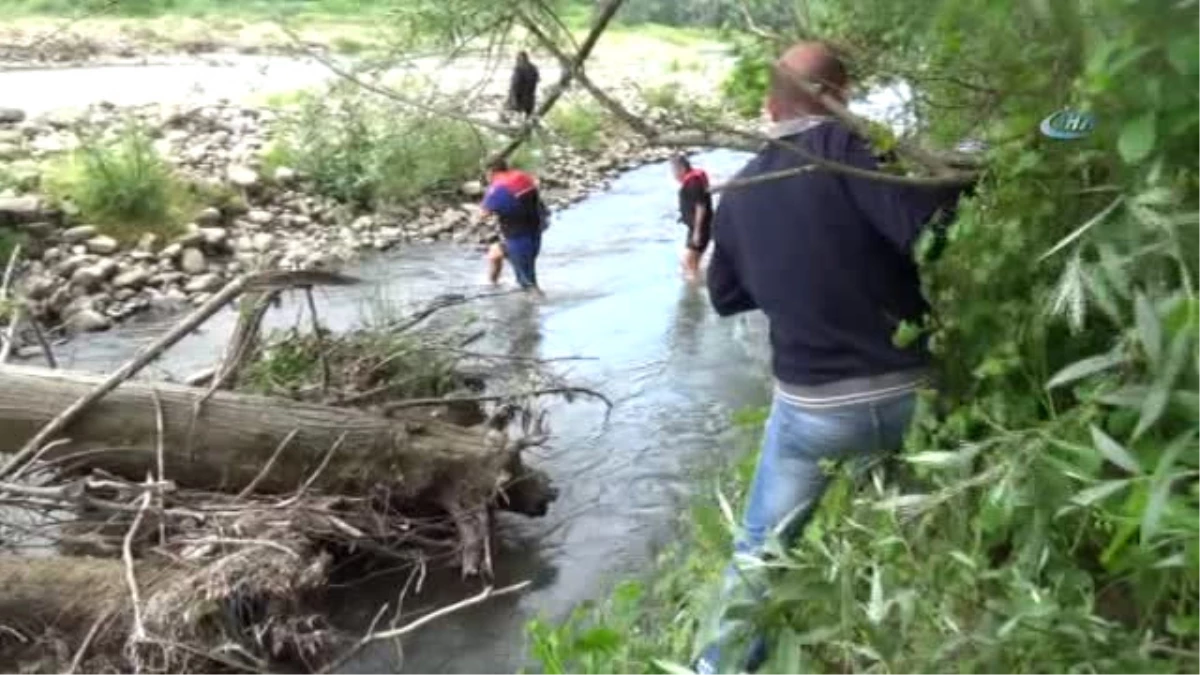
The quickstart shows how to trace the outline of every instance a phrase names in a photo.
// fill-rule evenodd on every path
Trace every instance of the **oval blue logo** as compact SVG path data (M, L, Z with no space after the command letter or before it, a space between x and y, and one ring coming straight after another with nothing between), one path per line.
M1095 118L1091 113L1067 110L1060 110L1045 118L1040 125L1040 130L1043 135L1050 138L1062 140L1072 140L1082 138L1091 133L1095 125Z

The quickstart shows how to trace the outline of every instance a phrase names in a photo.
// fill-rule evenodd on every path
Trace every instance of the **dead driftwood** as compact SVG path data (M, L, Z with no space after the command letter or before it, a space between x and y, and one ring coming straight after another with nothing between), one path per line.
M438 562L456 563L466 576L490 576L493 509L542 516L557 493L544 473L524 466L520 450L543 443L548 434L535 402L541 395L601 395L569 386L527 388L508 395L483 391L483 378L460 369L465 357L484 364L492 357L462 350L473 338L417 335L412 328L444 302L393 325L334 336L321 329L310 299L311 335L293 331L267 339L258 336L265 302L281 286L344 281L345 277L292 275L241 277L112 374L105 376L0 364L0 453L12 453L0 469L0 548L91 552L105 557L0 558L0 669L28 671L262 671L280 666L299 671L328 668L368 642L397 638L458 609L457 605L354 639L327 626L315 608L335 564L378 559L415 568ZM226 304L247 293L235 340L205 388L131 379L156 357ZM523 589L524 583L494 590L489 586L466 605ZM528 363L529 375L545 375Z
M181 385L129 380L95 403L62 432L67 441L43 452L41 458L137 480L155 472L159 437L156 397L162 409L165 478L184 488L237 493L253 483L257 493L284 493L308 483L311 489L328 494L363 494L382 487L404 499L418 498L434 487L441 491L448 485L491 492L503 489L512 460L505 433L483 427L462 427L424 417L386 418L357 410L226 391L213 392L200 407L195 425L191 420L206 389ZM0 452L15 452L68 405L98 385L103 378L82 373L21 366L1 366L0 371ZM503 506L533 515L543 514L550 496L538 502ZM283 445L282 457L268 466L268 459Z

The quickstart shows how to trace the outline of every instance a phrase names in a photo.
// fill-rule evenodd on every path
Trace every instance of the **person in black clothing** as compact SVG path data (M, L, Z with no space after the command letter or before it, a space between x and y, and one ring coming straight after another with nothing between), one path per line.
M540 76L538 69L530 60L527 52L522 51L517 54L516 63L511 76L508 104L509 110L520 113L527 118L534 114L536 99L536 92Z
M832 115L801 79L844 105L848 83L847 69L826 45L803 42L789 49L773 68L766 107L773 123L767 134L780 143L767 143L733 180L749 180L778 173L786 176L745 184L724 194L713 221L714 250L707 277L710 302L721 317L760 309L768 320L775 384L773 401L763 435L762 450L734 550L741 555L762 557L774 532L786 548L815 511L830 478L823 464L844 462L859 466L900 448L920 389L929 385L929 353L923 339L903 346L893 342L893 334L903 321L920 322L928 310L913 254L914 243L925 228L937 225L956 205L959 189L923 189L828 169L796 171L810 164L804 154L876 173L881 165L865 140ZM702 637L695 672L753 672L766 658L766 644L752 628L720 611L713 630ZM735 567L733 562L725 576L721 606L762 601L761 567ZM738 647L742 627L749 628L750 644Z
M680 183L679 196L679 219L687 228L687 235L682 261L683 272L690 281L697 278L701 259L709 243L710 239L713 210L708 176L703 170L693 167L685 156L677 155L672 158L671 164L675 178Z

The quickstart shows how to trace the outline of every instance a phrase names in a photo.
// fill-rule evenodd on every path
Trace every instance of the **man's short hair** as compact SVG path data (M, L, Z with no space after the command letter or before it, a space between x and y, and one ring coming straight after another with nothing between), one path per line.
M676 154L671 157L671 163L676 166L686 171L692 168L691 164L686 155L680 154Z
M508 162L503 158L496 158L488 162L486 169L488 173L504 172L509 170Z
M818 61L813 69L798 81L802 74L791 71L778 61L769 68L769 89L780 99L811 105L812 97L799 82L807 82L818 87L822 93L844 88L849 82L849 72L841 55L837 49L826 43L821 43L828 51L828 57Z

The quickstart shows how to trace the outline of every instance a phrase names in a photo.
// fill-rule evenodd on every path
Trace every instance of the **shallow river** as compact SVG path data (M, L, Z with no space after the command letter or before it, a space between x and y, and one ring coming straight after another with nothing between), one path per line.
M590 357L563 365L572 382L602 390L616 405L606 424L603 405L585 402L549 404L553 440L530 460L553 476L562 493L546 519L505 518L496 562L497 584L532 578L535 588L519 597L501 598L439 622L408 641L403 670L418 672L504 672L523 666L524 624L535 615L561 619L579 601L600 596L621 576L646 570L656 547L669 540L698 467L736 452L729 415L739 408L767 400L764 336L757 317L721 321L711 312L704 289L683 283L676 265L684 228L673 221L676 189L664 164L642 167L621 177L608 191L558 213L546 239L538 273L548 295L540 304L517 294L475 302L466 307L489 335L471 348L526 358ZM347 271L368 282L350 289L318 290L320 317L334 329L350 328L381 306L417 304L447 292L474 293L482 290L483 266L478 250L429 245L375 258ZM66 367L110 370L162 331L160 326L142 324L88 337L60 348ZM171 350L159 365L177 376L209 365L218 357L235 320L228 310ZM349 623L366 622L382 602L393 600L402 580L391 577L347 592ZM426 595L408 600L411 608L449 601L478 589L432 578ZM736 170L742 158L734 153L714 152L700 158L717 180ZM303 311L302 298L290 297L268 319L274 327L292 326ZM396 668L390 649L366 654L353 668L367 672Z

